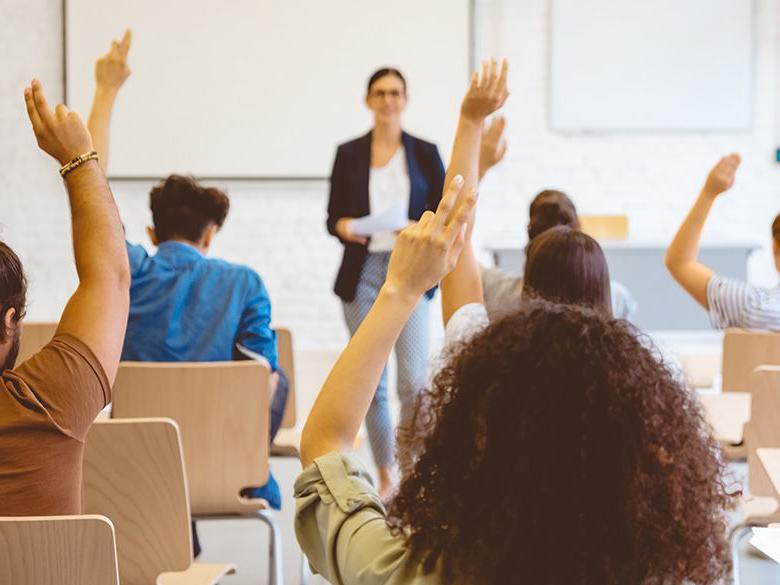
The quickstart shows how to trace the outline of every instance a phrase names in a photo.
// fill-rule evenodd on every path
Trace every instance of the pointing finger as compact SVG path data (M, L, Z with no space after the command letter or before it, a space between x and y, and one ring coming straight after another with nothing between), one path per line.
M466 239L467 225L463 224L457 233L455 239L449 246L448 260L450 267L454 268L465 244Z
M34 104L43 125L51 125L54 121L54 116L44 94L42 85L39 80L35 79L31 83Z
M498 79L497 82L497 88L500 89L505 90L506 88L508 73L508 61L506 58L502 58L501 60Z
M119 52L122 59L126 60L131 45L132 39L132 29L127 29L124 34L119 44Z
M40 117L35 106L31 87L26 87L24 91L24 97L28 116L36 133L38 132L42 125Z
M479 85L479 76L478 72L474 71L472 74L470 84L468 91L470 92L475 90Z
M464 183L464 178L460 175L456 175L447 186L444 194L439 203L435 216L435 222L434 227L439 229L445 226L455 206Z
M484 60L481 65L480 82L480 87L485 87L489 83L488 79L489 69L489 64L488 60Z
M489 83L491 87L495 86L497 79L497 62L494 57L489 60L489 71L488 75Z
M477 192L473 189L466 197L462 199L460 204L455 212L453 219L447 225L445 229L445 238L450 245L458 235L459 231L467 224L471 216L477 200Z

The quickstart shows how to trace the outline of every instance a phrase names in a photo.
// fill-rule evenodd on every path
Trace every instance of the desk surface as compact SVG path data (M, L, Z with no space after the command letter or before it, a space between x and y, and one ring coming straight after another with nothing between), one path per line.
M717 440L725 443L738 444L742 442L744 425L749 421L751 408L751 394L746 392L726 392L717 394L700 394L699 399L705 413L705 416L712 426L714 435Z

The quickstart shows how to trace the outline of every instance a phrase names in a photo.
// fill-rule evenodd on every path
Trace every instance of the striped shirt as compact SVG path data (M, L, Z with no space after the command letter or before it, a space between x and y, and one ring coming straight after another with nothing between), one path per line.
M707 296L710 320L713 327L717 329L725 329L731 327L780 331L780 285L773 288L764 288L722 276L714 275L707 284Z

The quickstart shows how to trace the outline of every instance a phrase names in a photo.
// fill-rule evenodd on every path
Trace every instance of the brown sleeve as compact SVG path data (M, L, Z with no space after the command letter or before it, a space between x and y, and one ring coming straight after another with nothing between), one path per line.
M30 401L28 407L43 410L64 433L82 441L97 414L111 401L111 388L101 364L86 344L70 334L58 334L39 352L12 370L3 373L4 381L14 387L19 399Z

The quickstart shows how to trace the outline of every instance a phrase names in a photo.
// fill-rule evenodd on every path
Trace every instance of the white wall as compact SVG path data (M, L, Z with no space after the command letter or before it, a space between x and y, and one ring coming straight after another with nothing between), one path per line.
M484 181L478 232L481 243L499 245L522 245L528 200L542 187L553 186L569 191L583 212L614 212L630 214L632 236L643 240L668 241L710 167L722 153L737 149L745 159L737 187L718 204L705 238L755 241L765 248L751 260L750 278L766 284L776 280L769 253L769 223L779 209L780 167L773 160L778 124L780 74L778 43L780 8L775 0L757 0L755 131L741 134L665 134L562 136L548 131L547 90L548 0L477 0L477 55L506 55L511 61L511 98L506 107L510 146L506 161ZM37 153L25 118L21 94L24 83L34 74L42 79L52 95L61 95L61 7L56 0L0 0L0 99L0 236L21 253L31 279L30 319L55 319L76 282L70 249L67 205L54 163ZM327 185L318 183L235 183L225 185L231 195L232 212L215 246L214 254L251 265L261 273L273 296L275 321L293 327L300 348L336 347L346 339L339 303L330 291L341 247L325 233L323 222ZM113 185L130 238L144 240L143 228L149 221L147 184Z

